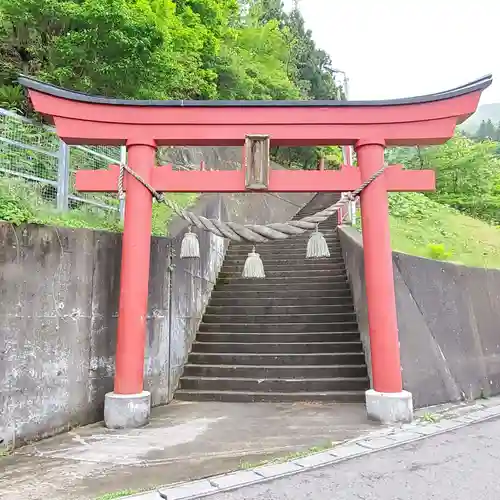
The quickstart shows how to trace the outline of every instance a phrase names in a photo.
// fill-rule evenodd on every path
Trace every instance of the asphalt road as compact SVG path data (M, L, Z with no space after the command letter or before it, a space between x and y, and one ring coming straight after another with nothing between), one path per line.
M302 500L306 499L323 500L469 500L500 500L500 419L469 426L458 430L398 448L370 455L313 471L215 496L212 500Z

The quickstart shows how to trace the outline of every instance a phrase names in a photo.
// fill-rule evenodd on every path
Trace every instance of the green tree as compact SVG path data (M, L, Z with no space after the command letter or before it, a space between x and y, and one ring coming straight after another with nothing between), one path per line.
M495 157L494 153L496 146L494 142L490 141L475 142L462 136L456 136L444 145L428 148L425 153L425 160L426 164L434 166L437 174L437 194L461 194L471 196L479 196L490 193L493 188L494 180L499 171L500 164L499 159Z
M35 75L47 81L79 90L96 92L106 95L132 96L140 93L146 97L150 88L158 81L153 62L164 43L162 34L150 12L141 5L120 0L87 0L80 2L65 0L0 0L3 23L2 40L0 44L1 60L0 73L3 86L14 85L19 72Z
M330 58L326 52L317 48L312 36L312 32L305 29L305 22L303 17L298 9L293 9L291 13L285 18L285 26L288 28L291 54L290 61L289 70L295 81L298 87L302 89L306 97L312 99L337 99L339 90L335 82L334 75Z
M286 51L279 56L283 61L289 79L299 91L299 96L293 98L310 99L335 99L339 94L339 89L336 84L330 58L324 51L317 49L310 30L306 30L303 17L296 5L290 13L285 13L282 0L249 0L245 2L248 21L253 25L262 26L274 21L284 37ZM272 149L273 156L276 161L290 167L310 169L316 168L321 157L326 156L322 148L292 147ZM340 151L337 147L337 157Z
M477 141L458 134L444 145L423 148L395 148L388 151L386 157L390 163L403 163L406 168L414 169L431 168L435 170L436 174L437 187L436 191L427 194L430 198L453 207L475 217L498 224L500 223L500 160L497 150L499 144L489 140Z
M282 99L300 99L300 93L294 84L289 78L286 71L287 51L286 41L276 19L261 25L249 25L228 31L218 59L217 67L218 79L218 90L221 98L226 99L271 100Z
M0 0L1 29L0 34L0 90L0 95L11 95L4 88L14 88L16 79L20 71L59 85L86 92L132 98L217 98L217 76L215 65L223 36L231 21L238 15L237 0L198 0L194 1L150 0ZM22 99L22 92L16 96Z
M24 92L15 82L21 72L61 86L89 93L128 98L151 99L330 99L337 95L330 59L326 53L316 48L311 32L305 29L304 21L298 9L287 15L280 0L0 0L0 105L20 109L27 108ZM288 148L274 151L276 159L298 168L315 168L320 157L326 154L319 148Z
M477 132L476 130L475 136L479 138L484 139L487 137L486 126L486 122L483 120L482 120L479 126Z

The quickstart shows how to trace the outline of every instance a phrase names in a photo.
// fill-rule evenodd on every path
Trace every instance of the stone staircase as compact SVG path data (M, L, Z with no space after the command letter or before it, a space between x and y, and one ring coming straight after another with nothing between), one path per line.
M180 400L199 401L253 402L262 401L315 401L362 402L369 382L352 299L336 228L336 217L319 226L327 240L331 255L329 259L305 260L305 253L309 234L291 239L261 244L257 246L265 267L266 279L248 280L241 278L244 262L252 246L248 244L231 243L183 373L175 397ZM313 214L337 201L339 194L319 194L297 214L295 219Z

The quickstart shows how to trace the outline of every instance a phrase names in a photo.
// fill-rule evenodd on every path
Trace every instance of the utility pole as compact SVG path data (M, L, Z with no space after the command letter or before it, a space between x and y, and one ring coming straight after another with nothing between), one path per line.
M345 100L349 100L349 80L345 71L338 69L333 69L333 74L339 74L343 75L343 81L342 85L344 90L344 96ZM342 146L343 156L343 160L346 165L352 165L353 163L352 146Z
M342 146L343 158L344 165L353 166L353 151L352 146ZM343 82L344 96L345 100L349 100L349 80L345 71L338 69L333 69L333 74L341 74L343 77ZM348 204L348 219L351 225L355 225L356 221L356 201L350 201ZM339 99L342 96L338 95ZM339 221L340 224L343 221Z

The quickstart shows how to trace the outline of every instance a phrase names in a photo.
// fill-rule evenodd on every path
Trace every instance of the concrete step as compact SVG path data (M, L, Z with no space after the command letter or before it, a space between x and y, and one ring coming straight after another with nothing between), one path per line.
M261 259L264 264L272 265L273 264L272 260L284 260L287 262L293 262L300 261L304 264L322 264L326 267L332 264L331 258L338 262L343 262L343 254L341 248L333 248L329 246L330 257L312 258L306 258L306 247L298 247L293 250L283 249L275 249L274 251L259 254ZM235 252L227 255L226 254L224 263L228 263L235 266L234 261L246 261L249 252Z
M257 243L254 245L260 249L265 249L277 246L291 246L298 245L302 246L307 244L313 232L312 231L305 234L306 235L293 236L289 238L276 240L267 241L263 243ZM231 242L229 249L239 250L244 249L252 250L254 244L244 241L239 242ZM340 240L337 234L320 231L323 235L328 244L340 244Z
M291 247L296 246L303 247L307 244L313 232L313 230L305 235L293 236L289 238L276 240L271 240L259 243L255 243L256 251L271 249L278 246L281 247ZM255 244L245 241L233 242L229 245L228 250L251 250ZM340 245L340 240L337 234L329 234L323 231L320 231L323 235L329 245Z
M337 233L336 229L337 227L336 223L337 221L335 219L335 223L332 223L335 216L333 216L329 219L328 219L324 222L319 223L319 228L323 233L323 231L332 233L336 234ZM305 213L295 218L291 219L291 220L295 221L299 221L307 217L315 216L317 212L322 211L320 210L319 210L312 213Z
M212 296L209 307L219 308L220 307L258 307L262 308L277 307L281 306L286 307L308 306L317 307L329 306L336 307L345 306L354 307L350 293L340 294L335 295L334 292L330 295L322 296L297 296L297 295L278 298L265 296L261 297L255 297L241 293L239 297L235 297L231 294L225 294L222 292Z
M308 216L316 215L319 212L325 210L336 203L338 200L328 204L313 206L309 205L303 210L294 215L294 219L298 220ZM323 224L330 224L334 228L337 218L335 213L330 218L326 220Z
M346 283L339 283L323 284L318 288L304 289L304 287L286 288L276 291L276 293L269 293L268 289L264 288L256 288L249 290L239 287L231 290L229 285L222 286L213 290L210 303L215 305L215 300L229 300L238 301L243 300L250 305L247 300L283 301L295 300L305 304L304 300L308 300L315 304L315 299L330 300L336 299L352 300L350 288L346 280Z
M311 269L318 268L322 269L330 267L335 267L339 265L345 265L343 257L333 257L322 259L306 259L305 255L300 259L288 259L278 256L271 256L277 258L265 257L260 258L266 268L270 266L278 268L282 267L298 269ZM235 267L242 268L246 260L246 256L242 256L241 258L232 259L227 257L224 261L224 269Z
M266 282L277 285L284 285L296 283L305 283L314 282L318 283L343 280L347 280L347 274L345 269L339 269L335 270L322 272L314 271L309 273L303 272L294 277L293 272L288 275L275 275L275 273L269 272L265 278L243 278L240 273L234 273L234 275L224 276L224 273L220 273L218 280L222 281L229 280L233 283L239 282L248 286L249 283L262 283Z
M256 392L212 391L178 390L175 396L176 400L193 401L208 401L231 402L284 402L317 401L344 403L361 403L365 401L365 391L336 391L314 392L281 393L277 392L272 393Z
M195 401L232 401L236 402L271 401L318 401L363 402L365 390L369 387L368 374L337 228L337 215L318 226L328 242L331 257L320 259L306 259L306 248L312 231L291 238L256 245L256 251L261 255L267 277L263 279L245 279L240 276L245 262L253 247L245 242L232 242L227 251L223 265L191 351L176 395L177 399ZM318 195L296 215L296 219L311 215L332 205L341 196L336 193Z
M338 218L337 214L333 214L333 215L324 221L319 223L319 227L322 227L331 231L333 231L337 228ZM324 207L322 208L315 209L311 212L312 211L303 212L294 216L291 220L301 220L307 217L311 217L324 210L329 207Z
M259 245L266 244L272 244L276 242L290 241L302 239L303 240L307 240L309 236L315 232L315 228L311 228L299 234L290 235L288 238L281 238L269 240L263 243L259 243ZM323 224L321 231L326 237L333 238L339 238L338 230L328 225L324 225L324 223L320 223L321 227ZM232 241L230 245L238 245L251 244L251 242L241 241ZM301 217L297 219L291 219L298 221L304 217Z
M331 206L336 203L335 201L330 204L321 206L312 207L308 206L306 210L301 211L294 215L293 220L299 220L305 217L315 215L319 212L325 210ZM332 227L336 226L334 223L337 219L334 213L331 217L321 224L328 224Z
M256 252L263 256L275 254L277 250L288 253L306 252L308 240L302 241L283 241L270 243L256 244ZM226 253L230 255L245 255L252 251L253 245L242 246L242 245L238 247L229 246ZM327 244L330 252L341 251L341 245L339 240L331 240L327 238Z
M301 315L303 314L292 315L283 315L275 314L254 315L250 316L246 314L242 315L217 315L205 314L202 319L203 323L218 324L224 323L237 324L284 324L305 323L309 324L324 323L356 322L356 316L354 312L340 312L338 313L317 314Z
M208 315L240 316L245 315L251 316L256 315L296 315L341 313L354 313L354 308L352 303L342 304L337 304L331 303L327 305L291 305L285 306L275 305L272 301L266 306L252 306L246 305L246 302L242 301L242 305L234 306L230 305L218 306L209 305L204 312Z
M305 246L303 247L296 247L292 250L286 249L275 249L271 251L263 253L258 252L264 265L269 259L272 259L301 260L305 262L318 263L326 262L327 264L330 258L339 259L343 258L342 249L339 247L335 248L329 247L330 257L318 258L306 258L306 254L307 250ZM225 258L229 261L236 260L246 260L249 252L242 251L240 252L233 252L226 254Z
M199 364L187 364L185 367L184 375L194 377L222 377L255 378L259 379L272 378L293 379L300 380L312 378L355 377L367 377L367 366L363 364L355 365L328 365L322 366L318 365L312 366L294 365L284 366L246 365L221 365Z
M316 295L330 295L331 293L343 290L350 290L348 282L335 280L318 283L314 282L308 285L301 283L291 283L287 285L267 284L260 283L256 280L248 281L247 286L243 283L233 283L229 280L225 283L217 283L214 290L219 291L229 292L236 297L242 297L244 293L248 294L261 292L265 292L263 296L281 298L291 296L285 292L291 291L296 292L295 295L300 296L303 291L307 290L310 292L323 292Z
M215 287L219 291L222 287L236 290L242 288L248 291L269 290L275 290L278 294L281 288L287 288L291 290L299 290L303 289L316 290L334 290L340 288L345 288L349 286L345 275L337 276L314 276L314 279L309 279L305 277L295 278L226 278L218 280Z
M308 323L276 323L278 324L268 323L263 324L257 323L208 323L202 322L199 327L199 332L230 333L303 333L310 332L317 333L326 332L337 333L358 332L358 326L356 321L351 322L325 323L316 323L312 324Z
M268 240L257 244L260 245L274 245L274 243L282 243L286 241L299 241L297 240L307 241L310 236L315 232L316 232L316 228L311 228L302 233L298 234L293 234L286 238L280 238ZM319 228L320 232L323 233L326 238L339 238L339 234L338 230L333 228L327 224L320 223ZM231 241L231 245L252 245L252 242L248 241ZM301 217L298 219L291 219L294 220L299 221L303 218ZM297 229L300 231L300 228Z
M332 237L338 237L338 233L337 229L328 222L320 223L318 228L320 232L321 232L327 236ZM293 236L291 238L308 238L314 231L314 229L311 229L301 235ZM291 219L295 221L299 221L307 216L303 216L305 217L300 217L296 219Z
M255 354L274 354L278 355L295 354L332 353L338 353L347 352L352 353L362 351L362 345L360 341L354 342L314 342L306 343L286 343L282 344L276 343L266 343L262 342L254 343L230 343L200 342L198 341L193 343L191 353L214 353Z
M339 294L349 295L351 294L348 282L332 281L321 283L311 283L309 287L299 284L291 284L287 287L252 283L251 286L244 286L243 284L221 283L216 284L214 291L216 293L215 298L220 297L219 293L224 293L226 297L229 295L235 298L251 297L256 298L286 298L291 296L296 297L301 297L305 295L307 290L311 297L336 295Z
M243 391L267 393L272 392L285 393L308 392L337 391L366 391L369 387L369 381L367 377L355 378L334 378L300 379L260 378L256 379L248 378L192 377L181 377L179 387L180 389L202 391L234 391L239 392Z
M300 254L302 251L305 257L307 246L307 242L304 241L303 243L299 242L292 243L278 242L271 245L265 244L256 245L256 253L263 255L276 254L280 251L284 255ZM253 247L249 246L234 247L230 246L225 255L230 256L247 255L251 252ZM340 253L341 249L340 242L337 241L333 242L327 241L328 248L331 253Z
M345 263L341 258L335 262L324 262L323 259L315 259L307 260L304 258L302 262L294 264L292 262L276 264L273 262L262 259L265 271L276 271L305 272L314 271L319 272L324 270L327 271L335 271L337 272L345 269ZM242 259L230 260L226 259L220 273L233 272L242 272L246 259Z
M264 266L266 277L266 279L281 278L288 280L299 278L306 278L323 280L332 277L337 277L339 276L346 277L346 271L344 266L335 268L324 267L321 269L299 270L290 267L287 269L280 269L276 270L271 267L269 268ZM242 266L231 271L224 269L219 273L218 278L220 280L236 278L241 278L241 274L244 266Z
M198 342L235 343L277 343L281 344L290 343L339 342L359 342L360 336L358 332L337 332L287 333L228 333L206 332L199 332L196 338Z
M299 210L294 216L302 215L300 214L305 213L311 212L309 213L313 214L319 211L324 210L328 208L340 200L340 196L338 199L332 198L332 201L328 201L319 203L314 203L314 201L310 202ZM335 195L338 193L332 193Z
M343 365L366 364L363 352L345 353L330 353L292 354L278 355L274 354L250 353L241 354L235 353L197 353L193 352L189 354L188 362L194 364L247 365L337 365Z
M304 239L306 238L315 231L315 228L311 228L300 234L291 235L290 237L286 238L282 238L270 241L281 241L297 239L301 238ZM324 230L321 231L326 235L333 237L337 237L338 233L337 229L330 225L323 223L319 223L324 225ZM239 241L235 241L230 244L244 244L244 242ZM303 219L303 216L298 218L293 220L297 221ZM270 242L265 242L268 243Z
M278 266L264 262L264 269L267 277L290 277L294 276L299 277L305 275L310 275L314 276L323 275L335 275L341 273L345 273L345 264L341 262L334 264L318 264L310 266L304 265L295 266L293 265L280 265ZM222 268L218 276L220 278L241 276L244 267L244 263L234 265L229 265L225 264Z

